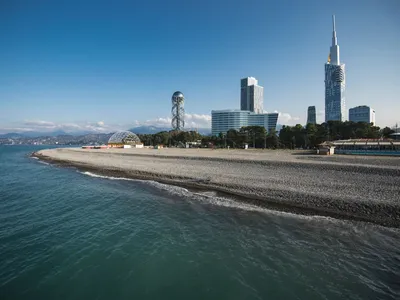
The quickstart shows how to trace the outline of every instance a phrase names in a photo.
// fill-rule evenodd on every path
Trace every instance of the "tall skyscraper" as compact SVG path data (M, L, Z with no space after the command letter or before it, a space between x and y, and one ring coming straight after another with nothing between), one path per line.
M335 15L332 18L333 23L333 27L332 46L330 47L330 51L327 62L325 65L325 121L346 121L345 95L345 65L340 63L340 55L339 46L337 42L335 23Z
M241 79L241 110L250 111L256 113L263 113L263 87L258 85L258 80L252 77L249 77Z
M352 108L349 109L349 121L356 122L362 122L371 123L375 124L375 110L368 106L364 105L365 106L359 106Z
M316 110L315 106L310 106L308 107L307 120L307 124L316 124Z

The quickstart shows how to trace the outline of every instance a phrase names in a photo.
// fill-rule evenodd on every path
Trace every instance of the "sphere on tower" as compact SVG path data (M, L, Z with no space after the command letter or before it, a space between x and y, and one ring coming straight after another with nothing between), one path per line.
M182 92L178 91L176 91L172 96L172 110L171 108L172 118L171 124L173 130L181 130L183 129L185 124L184 119L185 112L184 109L184 96Z

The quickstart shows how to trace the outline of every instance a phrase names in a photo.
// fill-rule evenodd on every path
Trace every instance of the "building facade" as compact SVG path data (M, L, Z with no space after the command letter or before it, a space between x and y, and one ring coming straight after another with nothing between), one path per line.
M325 121L345 121L347 118L347 113L345 105L345 65L340 63L340 53L339 46L337 42L335 23L335 16L333 16L333 27L332 46L330 47L330 51L327 63L325 65Z
M241 110L248 111L260 114L263 113L263 87L258 85L258 80L253 77L249 77L241 79L241 97L240 104Z
M359 106L352 108L349 109L349 121L356 122L362 122L371 123L375 124L375 110L368 106L363 105L365 106Z
M308 107L307 116L307 124L316 124L316 110L315 106L310 106Z
M212 128L212 135L217 136L221 133L225 133L231 129L234 129L238 131L243 127L248 126L261 126L265 128L268 132L273 129L275 130L276 128L278 117L278 113L261 114L257 114L253 112L244 110L215 110L211 112L212 118L211 122Z
M268 113L268 119L267 123L268 127L266 127L267 131L268 132L269 132L273 129L275 131L276 131L277 123L279 114L277 113Z

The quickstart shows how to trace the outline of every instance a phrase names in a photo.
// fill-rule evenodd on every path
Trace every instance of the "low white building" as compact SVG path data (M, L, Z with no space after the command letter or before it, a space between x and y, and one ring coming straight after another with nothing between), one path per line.
M360 122L373 123L375 126L375 110L368 106L364 105L365 106L359 106L352 108L349 109L349 121L356 122Z

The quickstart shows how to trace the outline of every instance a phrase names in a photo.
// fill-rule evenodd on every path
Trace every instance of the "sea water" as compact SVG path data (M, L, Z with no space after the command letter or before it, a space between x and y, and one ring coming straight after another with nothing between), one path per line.
M257 299L400 299L400 230L361 222L352 222L317 216L304 216L267 210L220 196L212 191L193 192L183 188L152 182L107 177L70 168L57 167L29 157L30 153L46 147L32 146L0 146L0 299Z

